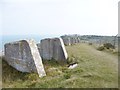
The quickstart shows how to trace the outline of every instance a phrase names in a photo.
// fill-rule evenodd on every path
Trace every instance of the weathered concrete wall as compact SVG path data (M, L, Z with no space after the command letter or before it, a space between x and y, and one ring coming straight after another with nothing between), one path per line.
M80 43L80 38L77 36L70 36L64 35L66 36L61 36L62 40L63 38L64 45L69 46L69 45L73 45L77 43Z
M41 57L44 59L45 59L49 60L53 58L53 49L54 45L53 47L54 44L52 39L49 38L41 40L40 47L39 51L40 50Z
M58 60L66 60L68 57L64 44L62 39L60 38L55 38L53 39L54 43L53 41L54 45L53 52L53 59Z
M71 45L70 38L71 37L65 36L61 36L62 40L63 38L64 45L68 46Z
M75 43L75 40L72 36L70 39L71 46L72 45L76 44Z
M5 59L8 63L10 65L20 71L25 72L36 72L38 73L40 77L45 76L46 74L44 70L43 63L42 65L42 60L39 53L38 49L34 41L35 40L20 40L22 41L17 41L12 43L8 43L4 45L5 53Z
M41 42L42 43L38 44L38 48L42 58L48 60L54 59L57 60L61 60L66 61L66 60L68 57L64 44L62 39L60 38L49 38L41 40Z

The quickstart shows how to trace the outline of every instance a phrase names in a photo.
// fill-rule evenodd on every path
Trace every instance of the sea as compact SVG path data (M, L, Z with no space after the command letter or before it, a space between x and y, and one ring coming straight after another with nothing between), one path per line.
M42 39L49 38L60 37L60 35L2 35L0 46L0 51L4 51L4 44L7 43L8 43L21 40L28 39L29 40L30 39L34 39L36 43L40 43L41 38Z

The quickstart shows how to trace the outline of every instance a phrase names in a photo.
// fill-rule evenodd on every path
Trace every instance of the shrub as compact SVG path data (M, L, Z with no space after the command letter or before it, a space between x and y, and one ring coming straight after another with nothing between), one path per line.
M105 43L104 46L105 48L110 49L110 48L113 49L116 47L110 43Z
M101 46L97 48L97 50L102 51L104 50L104 46Z
M67 64L78 63L78 58L73 56L72 57L68 57L67 62Z
M92 45L92 43L89 43L89 45Z
M65 79L69 79L71 76L71 74L67 73L65 73L64 76Z
M120 52L118 50L118 56L120 56Z

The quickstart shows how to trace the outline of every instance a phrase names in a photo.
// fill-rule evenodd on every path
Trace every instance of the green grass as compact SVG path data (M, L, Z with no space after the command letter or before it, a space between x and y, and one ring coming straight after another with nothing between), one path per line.
M93 47L100 51L106 52L110 54L118 56L119 55L120 57L120 52L118 52L118 48L112 49L111 48L109 49L106 48L102 45L97 44L93 44L92 47Z
M48 75L40 79L36 73L23 73L16 70L10 66L4 61L2 63L3 73L3 77L2 79L3 83L3 87L16 88L14 87L21 88L25 87L30 88L28 87L33 88L117 88L118 86L118 67L117 56L110 54L106 52L102 52L95 49L97 48L92 47L91 45L83 44L79 44L71 46L66 46L67 51L69 55L69 59L67 60L72 60L72 62L76 61L78 62L78 66L77 67L73 69L69 69L67 68L67 64L60 64L56 62L52 61L46 61L42 62L44 63L45 70L47 74Z

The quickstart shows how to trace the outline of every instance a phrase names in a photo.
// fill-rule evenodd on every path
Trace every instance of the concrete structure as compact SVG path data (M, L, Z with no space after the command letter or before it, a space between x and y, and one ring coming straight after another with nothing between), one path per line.
M53 46L54 48L53 44L53 40L49 38L41 40L40 47L39 46L39 51L41 55L42 58L45 59L49 60L53 58Z
M43 63L42 65L42 60L39 53L37 46L34 40L20 40L22 41L11 42L13 43L8 43L4 45L5 53L5 59L8 63L10 65L16 69L23 72L37 72L39 75L39 77L46 76L46 74L44 70Z
M61 37L63 40L65 46L67 46L71 45L70 38L71 37L65 36L61 36Z
M60 37L63 39L64 45L69 46L69 45L73 45L77 43L80 43L80 38L78 36L74 35L75 36L69 35L65 35Z
M53 59L59 61L66 61L66 60L68 57L64 44L62 39L60 38L49 38L41 40L41 42L42 43L38 44L38 47L41 57L46 60L50 60Z
M66 60L68 58L68 54L67 53L62 39L60 38L55 38L53 39L54 43L53 54L53 59L58 60Z

